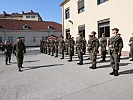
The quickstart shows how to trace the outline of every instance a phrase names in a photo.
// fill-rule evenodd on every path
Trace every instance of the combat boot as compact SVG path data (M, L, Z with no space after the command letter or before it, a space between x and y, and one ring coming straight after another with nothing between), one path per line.
M79 65L83 65L83 62L78 62L80 63L76 63Z
M113 68L113 70L110 74L110 75L114 75L115 74L115 70Z
M114 76L118 76L119 75L118 70L115 70Z
M20 66L19 68L19 72L21 72L22 71Z
M7 65L8 65L7 61L6 64Z
M129 61L133 61L133 57L132 59Z

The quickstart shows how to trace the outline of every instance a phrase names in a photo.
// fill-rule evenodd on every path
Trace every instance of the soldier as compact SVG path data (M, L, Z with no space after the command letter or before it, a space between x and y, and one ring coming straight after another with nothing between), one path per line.
M106 56L106 52L107 54L106 49L107 43L107 39L104 32L103 34L102 32L102 37L100 39L101 52L101 58L102 58L101 62L105 62Z
M87 43L85 37L83 37L84 44L83 49L83 55L87 54L86 53L86 45Z
M78 37L76 37L76 55L78 53L77 49Z
M130 37L129 44L130 48L130 52L129 57L130 55L131 59L130 61L133 61L133 34L132 32L132 37Z
M65 41L65 45L66 55L68 55L68 41L70 40L66 39Z
M44 48L44 53L47 54L47 39L43 40L45 41Z
M120 74L118 73L119 67L119 56L121 53L121 51L123 47L123 42L122 38L118 35L119 29L115 28L111 30L113 31L112 32L113 36L109 39L108 43L110 56L110 60L111 66L113 70L114 71L109 74L111 75L117 76Z
M74 50L75 42L74 37L71 38L72 42L72 56L74 56L74 52L75 48Z
M26 52L25 44L23 43L21 38L17 38L17 42L15 43L13 49L13 53L16 55L17 63L20 73L22 70L20 69L24 67L22 66L23 64L24 55Z
M59 42L56 37L55 42L55 57L58 57L58 50Z
M67 61L70 62L72 61L72 57L74 54L74 48L75 42L71 37L71 35L69 35L68 48L68 52L70 59Z
M55 41L53 40L51 40L51 49L52 55L50 56L54 56L55 48Z
M12 46L10 42L6 41L5 42L3 46L3 47L5 51L4 54L5 52L5 62L7 66L9 61L10 64L11 62L11 58L12 50Z
M47 43L48 55L50 55L51 51L51 45L50 40L47 39Z
M87 35L89 36L88 45L87 44L88 48L89 58L88 58L90 61L90 55L92 47L91 46L91 42L92 36L91 35Z
M82 36L83 35L79 33L78 36L77 46L76 44L77 48L79 60L79 63L76 64L80 65L83 65L83 57L84 51L83 53L84 49L83 51L84 47L84 41Z
M92 66L89 68L94 69L98 68L96 66L97 61L96 63L96 61L99 47L99 40L95 37L96 33L97 32L93 31L91 33L92 38L91 39L90 52L90 59L92 62Z
M59 59L64 59L64 54L65 44L64 37L62 37L60 43L60 48L62 56L63 57Z
M43 53L43 40L40 40L40 52Z

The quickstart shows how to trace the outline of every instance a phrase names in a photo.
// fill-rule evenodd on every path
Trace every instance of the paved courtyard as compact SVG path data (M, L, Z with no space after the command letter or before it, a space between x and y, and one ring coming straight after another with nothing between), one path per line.
M109 74L112 70L109 64L109 57L107 58L107 62L105 63L100 63L100 58L98 58L98 68L95 70L88 69L91 65L90 61L87 59L88 57L86 54L84 57L84 65L81 66L77 65L78 59L79 58L75 55L73 59L73 62L68 62L66 61L70 58L66 55L64 60L59 59L60 55L59 58L52 57L48 55L42 54L39 52L39 48L28 48L27 53L25 56L24 63L23 68L24 66L23 72L18 72L18 69L16 65L16 60L14 56L12 56L12 62L11 64L7 66L5 65L3 53L0 52L0 100L133 100L133 62L130 62L128 57L122 57L121 63L120 66L120 74L118 77L110 76Z

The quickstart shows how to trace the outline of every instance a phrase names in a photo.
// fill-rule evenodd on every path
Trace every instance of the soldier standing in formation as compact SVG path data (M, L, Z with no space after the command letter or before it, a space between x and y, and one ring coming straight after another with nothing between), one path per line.
M56 37L55 42L55 57L58 57L58 48L59 42Z
M76 64L81 65L83 65L83 61L84 47L84 42L82 34L79 33L78 36L78 40L76 46L77 46L77 50L79 59L79 63Z
M53 40L51 40L51 49L52 55L50 56L54 56L55 48L55 41Z
M25 44L22 42L22 39L18 38L17 39L17 40L13 47L13 53L16 55L17 63L20 73L22 70L20 69L24 67L22 66L23 64L24 55L26 52Z
M90 61L90 54L92 49L91 45L91 41L92 37L91 35L87 35L89 36L88 45L87 43L88 49L89 56L88 58Z
M70 59L67 61L70 62L72 61L72 56L74 56L74 48L75 42L71 36L72 35L69 35L68 46L68 52Z
M65 41L65 45L66 55L68 55L68 41L70 40L66 39Z
M51 51L51 45L50 40L47 39L47 43L48 55L50 55Z
M102 37L100 39L101 52L101 58L102 58L101 62L105 62L107 51L106 53L107 49L106 51L107 43L107 39L104 32L103 34L102 32Z
M92 62L92 66L89 68L94 69L98 68L96 66L96 64L98 62L96 62L98 50L99 48L99 40L95 37L96 33L95 31L92 31L91 34L92 37L91 38L90 53L90 59Z
M130 54L129 55L131 59L130 61L133 61L133 32L132 34L132 38L131 36L129 42L130 50Z
M120 74L118 73L119 67L119 56L121 53L121 51L123 47L123 42L122 38L118 35L119 29L115 28L111 30L113 31L112 32L113 36L109 39L108 43L110 56L110 60L111 66L113 70L110 74L111 75L117 76Z
M60 48L62 56L60 59L64 59L64 54L65 44L64 37L62 37L60 43Z
M10 42L6 41L5 41L4 45L1 47L3 48L5 52L4 51L5 57L5 62L7 66L9 61L10 64L11 62L11 58L12 50L12 46Z
M84 44L83 49L83 55L87 54L86 53L86 47L87 43L85 37L83 37Z

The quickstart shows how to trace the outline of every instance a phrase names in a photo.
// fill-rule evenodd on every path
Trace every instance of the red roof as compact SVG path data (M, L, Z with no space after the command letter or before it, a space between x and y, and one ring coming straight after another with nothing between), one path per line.
M56 30L60 32L62 31L62 25L58 23L49 21L34 21L22 20L18 20L4 19L0 19L0 29L7 30L49 30L48 27L50 27L52 29ZM28 27L28 29L25 29L24 26L27 25Z

